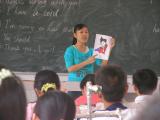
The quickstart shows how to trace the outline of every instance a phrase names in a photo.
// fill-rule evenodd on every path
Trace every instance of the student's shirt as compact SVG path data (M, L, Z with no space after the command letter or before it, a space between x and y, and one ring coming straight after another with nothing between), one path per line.
M80 52L74 45L72 45L68 47L65 52L64 57L65 62L66 66L67 69L72 66L80 63L83 62L93 55L93 50L92 48L88 48L88 51L84 52ZM71 71L68 75L68 81L72 81L75 82L73 81L80 82L87 74L91 74L94 73L94 64L91 64L87 65L84 67L76 71L72 72ZM98 65L100 65L102 62L102 60L98 59L97 58L95 63Z
M149 100L154 97L151 95L141 95L136 97L134 102L130 102L132 103L128 104L128 107L129 109L123 112L123 117L124 115L123 120L132 120L132 118L133 118L138 114L140 110L146 106L148 100Z
M75 101L76 106L85 105L87 105L87 99L86 95L81 95L83 96L78 97ZM94 107L96 104L97 103L101 102L101 100L97 94L92 94L91 97L91 103Z
M128 108L121 103L122 102L116 102L118 103L114 103L105 109L108 111L113 111L119 109L117 108L124 110Z
M34 108L36 104L36 102L32 102L34 103L28 103L26 113L27 111L26 116L26 120L32 120L32 119Z
M107 111L110 112L108 111L113 112L113 110L116 114L116 111L118 108L122 110L123 112L123 110L127 110L127 107L122 104L121 102L116 102L118 103L115 103L111 105L104 110L99 110L94 112L97 113L101 113L101 114L106 112L104 111ZM93 120L120 120L120 118L116 117L105 117L101 116L103 117L97 117L91 119ZM79 119L82 120L88 120L85 118L81 118L83 119ZM108 114L109 114L109 113L108 112Z
M135 103L138 104L143 104L144 103L153 97L152 95L139 95L141 96L137 96L135 99Z
M153 97L152 95L139 95L141 96L137 96L134 101L134 102L129 103L128 102L127 107L133 109L138 109L146 105L146 101L147 101Z

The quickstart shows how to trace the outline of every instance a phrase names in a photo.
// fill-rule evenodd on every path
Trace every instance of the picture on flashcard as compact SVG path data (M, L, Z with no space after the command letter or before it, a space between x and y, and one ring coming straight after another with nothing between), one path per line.
M111 44L112 37L110 36L100 34L96 34L95 40L94 47L93 55L96 55L96 58L100 59L107 60L109 59L109 55L111 50L110 44Z

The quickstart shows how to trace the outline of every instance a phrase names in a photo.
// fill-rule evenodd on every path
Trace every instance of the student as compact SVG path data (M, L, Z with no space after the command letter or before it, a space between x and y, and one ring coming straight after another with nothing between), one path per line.
M35 77L34 85L35 93L36 91L37 96L41 96L46 92L49 90L53 90L57 89L55 90L60 90L60 81L58 76L57 73L51 70L43 70L39 72L38 72Z
M113 111L117 109L118 108L123 110L127 108L127 107L122 104L122 100L124 96L128 89L127 80L126 74L125 73L122 69L121 67L112 65L108 65L101 68L97 71L96 78L96 83L101 86L102 86L102 90L101 95L102 101L104 104L106 112L107 111Z
M16 76L9 70L5 68L2 66L0 66L1 67L0 70L0 120L25 120L26 114L26 106L27 102L26 101L26 97L24 87L20 79Z
M130 120L140 112L140 109L144 107L148 104L147 101L152 99L154 96L152 95L155 90L157 86L158 79L156 73L150 69L139 69L141 70L137 70L133 75L133 85L134 89L138 96L136 97L134 102L128 103L128 105L127 105L129 109L123 112L123 119L126 120Z
M39 97L43 95L47 92L49 91L60 90L60 81L58 76L54 71L50 70L44 70L40 71L36 74L34 84L34 89L36 93L37 97ZM36 103L37 102L32 102L34 103L29 103L27 107L27 113L26 120L31 120L33 114L33 110Z
M80 88L82 92L82 96L78 97L75 101L76 106L85 105L87 105L86 88L86 83L90 81L92 85L95 85L95 75L93 74L87 74L83 79L80 84ZM101 102L101 100L98 95L99 94L92 93L91 100L92 105L94 106L97 104L95 103Z
M136 107L140 107L140 105L144 105L144 104L146 100L151 98L153 93L157 87L158 78L156 74L153 70L149 69L139 69L141 70L137 70L133 75L133 83L134 89L138 96L135 99L135 103L134 101L135 105L134 103L131 107L138 108Z
M159 120L160 118L160 113L159 115L160 107L160 96L153 96L153 98L149 100L147 100L147 102L146 106L142 107L139 111L135 116L133 116L129 119L127 120Z
M66 49L64 56L65 63L68 71L69 73L68 77L68 81L76 82L80 82L87 74L91 74L94 73L94 63L96 63L98 65L103 64L107 64L108 61L104 60L103 63L101 60L97 59L94 58L97 56L92 56L93 50L94 49L89 48L87 45L88 40L89 36L89 31L87 25L83 24L78 24L74 26L73 40L73 44ZM81 95L81 92L75 91L69 91L69 94L74 98L75 98ZM115 39L112 39L111 49L112 48L113 48L115 44Z
M48 92L39 98L36 104L34 112L35 114L33 115L33 119L31 120L74 120L75 116L75 105L73 100L70 96L65 93L58 91L50 91Z

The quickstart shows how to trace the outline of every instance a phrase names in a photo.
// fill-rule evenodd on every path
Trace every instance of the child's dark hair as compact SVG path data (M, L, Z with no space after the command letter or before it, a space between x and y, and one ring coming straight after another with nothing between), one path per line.
M79 30L80 30L85 27L88 28L87 25L83 24L78 24L74 26L74 28L73 32L75 33ZM73 39L72 45L75 45L77 42L77 40L74 36Z
M95 78L96 84L97 84L101 86L102 86L102 94L105 100L109 102L120 102L124 96L126 91L127 83L127 78L125 73L122 69L121 67L114 65L106 65L108 66L104 66L97 71L96 76L96 80Z
M48 92L39 98L36 104L35 109L35 114L42 120L74 120L76 110L75 108L75 104L72 98L67 94L63 92L57 91L48 91Z
M25 120L26 116L26 107L27 103L26 96L23 84L21 80L7 69L3 68L1 69L0 70L0 75L1 73L0 80L0 120ZM6 77L2 76L2 75L6 74Z
M34 89L35 87L36 89L41 91L41 90L43 86L43 85L48 84L54 84L56 88L51 88L53 87L49 88L48 89L48 90L46 91L55 89L59 90L60 88L60 81L58 76L57 73L51 70L43 70L39 72L38 72L35 77L34 85ZM44 91L42 92L47 92L45 91Z
M87 74L83 79L80 84L80 88L81 90L85 88L83 87L85 87L87 82L90 81L92 85L95 85L95 75L93 74Z
M137 70L133 75L133 84L137 87L140 94L152 94L156 88L157 86L158 79L156 74L153 70L149 69L140 69L142 70Z

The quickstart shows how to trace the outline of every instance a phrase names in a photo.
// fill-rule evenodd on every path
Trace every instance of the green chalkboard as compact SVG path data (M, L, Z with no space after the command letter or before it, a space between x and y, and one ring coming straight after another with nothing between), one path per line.
M95 35L96 33L110 35L116 37L116 45L113 50L109 62L111 64L118 64L122 66L128 74L132 74L136 69L143 68L150 68L155 70L160 75L160 0L0 0L0 64L4 64L15 71L26 72L35 72L44 69L52 69L60 73L64 73L67 72L65 67L63 55L65 50L72 42L72 30L74 25L78 23L83 23L88 25L90 32L89 46L93 48Z

